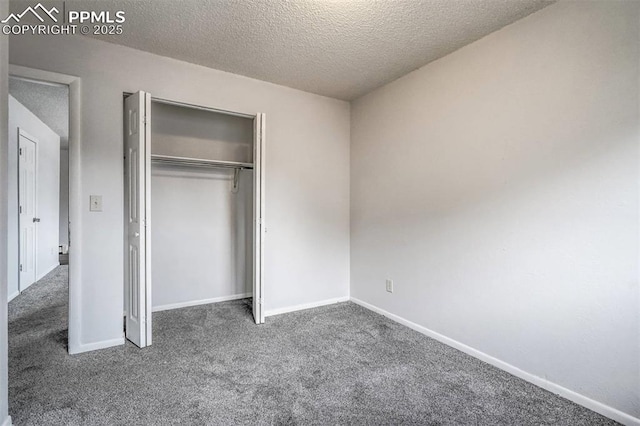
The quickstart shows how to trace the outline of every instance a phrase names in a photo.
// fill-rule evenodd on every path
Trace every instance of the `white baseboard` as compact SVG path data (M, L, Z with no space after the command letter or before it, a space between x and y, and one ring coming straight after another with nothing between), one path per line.
M343 297L328 299L321 301L298 305L275 309L265 311L265 317L272 316L292 312L319 307L342 302L347 302L350 298L347 296Z
M31 285L36 284L34 283L38 281L35 281L25 286L20 283L19 282L20 290L19 288L19 293L23 292L28 289Z
M187 307L208 304L216 303L235 300L247 298L252 297L252 293L242 293L244 294L239 294L199 300L193 301L182 302L157 306L152 308L152 312L156 312Z
M21 293L18 291L17 291L12 294L8 295L8 302L10 302Z
M522 370L514 366L455 340L415 323L363 301L352 297L351 301L363 307L380 314L390 319L463 352L482 361L494 366L524 380L560 396L618 422L627 425L640 426L640 419L609 406L589 398L576 392Z
M46 270L46 272L41 274L36 278L36 282L40 280L59 266L60 266L59 262L56 262L56 263Z
M2 426L12 426L12 423L11 416L7 416L4 421L3 420Z
M73 355L96 350L103 349L115 346L119 346L125 344L125 339L123 335L122 337L114 339L91 343L75 345L69 344L69 354Z

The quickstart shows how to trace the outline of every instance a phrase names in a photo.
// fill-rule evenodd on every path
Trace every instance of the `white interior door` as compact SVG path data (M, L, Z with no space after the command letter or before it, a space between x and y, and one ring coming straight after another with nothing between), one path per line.
M256 324L261 324L265 322L264 311L264 281L263 277L264 241L264 213L265 161L264 155L265 149L265 114L258 113L255 118L254 141L254 254L253 259L254 263L253 296L253 313Z
M23 291L36 281L36 257L37 241L36 237L37 229L37 200L36 190L37 168L37 147L38 141L20 129L19 134L19 220L20 231L19 242L20 247L19 254L19 291Z
M125 265L126 317L126 338L141 348L151 345L151 300L150 224L149 220L150 192L150 94L143 92L138 92L125 99L125 180L126 184L125 207L126 225L125 246Z

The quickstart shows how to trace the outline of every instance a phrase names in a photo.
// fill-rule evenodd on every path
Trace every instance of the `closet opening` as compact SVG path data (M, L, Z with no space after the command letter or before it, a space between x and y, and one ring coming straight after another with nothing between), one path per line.
M239 299L245 299L251 307L247 312L257 324L264 323L262 272L264 205L264 114L253 115L224 111L155 98L144 92L124 96L125 189L125 330L127 338L141 348L152 343L152 312Z

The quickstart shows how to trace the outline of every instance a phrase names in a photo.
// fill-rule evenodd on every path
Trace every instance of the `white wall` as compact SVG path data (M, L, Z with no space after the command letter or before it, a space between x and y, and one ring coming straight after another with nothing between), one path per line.
M9 424L8 413L8 362L7 355L8 347L7 324L7 256L8 204L8 97L8 37L0 33L0 425ZM0 1L0 16L6 16L8 12L8 1Z
M565 1L546 8L367 95L352 104L351 201L351 295L528 372L631 415L640 418L640 371L638 255L638 131L640 2L579 2ZM395 279L395 293L385 292L385 278Z
M12 96L9 96L9 217L9 245L8 249L9 255L8 265L9 271L9 295L14 297L18 290L19 260L18 247L18 128L22 129L38 140L37 157L37 176L36 180L37 200L36 214L41 220L37 225L36 280L40 279L58 265L59 219L60 137L29 110Z
M233 169L189 169L159 165L152 167L151 199L152 205L152 248L153 308L155 308L252 293L251 247L252 213L252 171L243 171L238 193L232 193Z
M59 217L59 245L64 245L68 246L69 234L68 235L69 221L69 149L60 149L60 190L59 204L60 208Z
M247 118L164 104L152 101L152 153L175 156L243 162L252 162L253 156L253 146L254 120Z
M253 172L242 171L237 194L232 192L234 173L232 169L190 168L162 165L152 165L151 195L153 308L160 309L247 294L252 292L252 220ZM253 134L253 120L210 112L152 103L152 152L156 154L244 162L252 162Z
M72 246L77 237L82 245L79 301L81 324L79 342L69 341L78 351L90 344L111 341L122 337L123 275L123 171L122 114L123 92L147 91L161 98L249 113L264 112L267 116L266 226L265 304L267 310L347 296L349 289L349 103L343 102L82 37L47 36L21 36L11 38L10 63L77 76L81 79L81 125L82 199L87 201L77 229L72 228ZM90 194L103 195L103 212L91 214L87 209Z

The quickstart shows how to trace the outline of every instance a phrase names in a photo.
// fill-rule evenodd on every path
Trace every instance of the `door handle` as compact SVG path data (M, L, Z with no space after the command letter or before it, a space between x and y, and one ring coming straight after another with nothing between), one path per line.
M39 218L33 218L33 222L36 223L36 222L40 222L42 220Z

